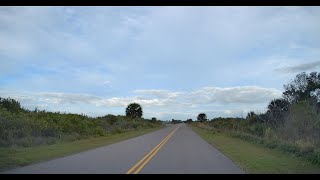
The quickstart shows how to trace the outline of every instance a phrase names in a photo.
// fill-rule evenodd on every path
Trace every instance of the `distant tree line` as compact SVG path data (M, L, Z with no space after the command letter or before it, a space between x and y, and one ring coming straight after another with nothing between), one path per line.
M171 122L173 124L177 124L182 123L182 120L178 120L172 119Z

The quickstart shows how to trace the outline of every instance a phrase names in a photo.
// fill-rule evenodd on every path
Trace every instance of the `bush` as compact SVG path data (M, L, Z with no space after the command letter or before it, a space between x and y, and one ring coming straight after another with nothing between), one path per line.
M126 131L135 130L142 128L147 128L160 126L158 122L153 122L150 120L146 120L139 118L134 120L124 116L115 116L109 114L105 116L93 118L85 115L61 113L59 112L48 112L36 110L34 111L30 111L22 109L19 102L11 99L7 100L0 99L0 147L17 146L21 146L25 147L43 144L52 144L61 141L72 141L90 137L93 136L104 136L111 133L121 133Z
M263 137L265 129L266 129L266 126L264 124L258 123L259 124L254 124L249 127L249 132L254 135L256 135L260 137Z
M316 111L316 107L313 106L306 101L302 102L299 102L295 104L290 108L288 118L287 116L286 122L282 131L281 134L283 138L292 142L296 141L301 139L307 141L309 140L314 141L315 144L320 144L320 116Z
M316 164L320 165L320 150L315 148L319 147L318 141L317 141L311 136L300 136L305 138L303 138L295 141L282 138L284 128L280 127L276 129L265 124L257 122L250 125L247 120L241 120L228 118L226 119L212 120L211 122L206 124L202 123L193 123L195 126L206 129L210 130L214 133L222 132L228 134L233 137L239 138L246 141L256 144L260 144L268 148L273 149L277 149L281 151L297 157L301 157L306 159ZM304 127L300 125L297 127L301 128ZM303 113L309 113L307 111ZM293 106L294 109L297 108Z
M316 164L320 164L320 150L318 149L314 151L314 152L309 158L310 161Z

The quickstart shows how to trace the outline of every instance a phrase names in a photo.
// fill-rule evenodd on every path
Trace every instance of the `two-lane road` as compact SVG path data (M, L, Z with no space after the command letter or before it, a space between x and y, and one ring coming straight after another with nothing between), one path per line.
M116 173L120 174L149 173L180 173L184 174L189 173L244 173L241 169L236 166L233 162L205 141L184 124L175 125L141 136L110 145L87 151L73 155L23 167L11 170L3 173L93 173Z

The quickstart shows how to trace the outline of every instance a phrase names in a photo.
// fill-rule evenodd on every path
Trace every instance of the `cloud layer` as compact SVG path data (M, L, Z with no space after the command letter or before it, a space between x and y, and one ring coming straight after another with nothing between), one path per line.
M191 113L199 113L200 111L215 112L221 112L226 115L240 115L239 112L244 112L239 109L231 110L233 109L219 110L217 107L223 108L235 106L257 106L265 105L272 99L281 97L281 93L280 90L264 88L253 86L248 86L244 87L229 87L225 88L217 87L206 87L190 92L174 92L166 90L157 90L153 89L149 90L137 90L133 91L133 94L139 94L139 96L122 97L116 97L108 98L85 94L58 93L46 92L33 93L29 92L8 92L4 90L0 91L0 96L14 98L22 102L22 105L32 109L39 106L42 107L61 107L55 111L67 111L74 112L68 107L82 105L91 107L94 106L99 109L106 109L98 115L108 114L108 107L114 107L125 108L130 103L135 102L141 104L145 109L146 107L145 114L151 114L160 118L164 118L163 114L174 118L174 114L182 114L185 116ZM88 111L81 112L97 116L97 114L92 114ZM202 104L207 107L203 109ZM167 110L164 113L163 110Z
M236 116L248 110L256 110L263 111L268 101L279 96L283 86L299 72L319 69L320 45L320 7L315 7L0 7L0 78L1 96L5 97L10 96L20 98L25 106L32 108L41 107L52 110L63 110L80 113L84 112L94 115L107 113L124 114L124 106L133 101L141 103L145 109L146 116L159 116L163 118L185 118L202 111L208 112L212 116Z

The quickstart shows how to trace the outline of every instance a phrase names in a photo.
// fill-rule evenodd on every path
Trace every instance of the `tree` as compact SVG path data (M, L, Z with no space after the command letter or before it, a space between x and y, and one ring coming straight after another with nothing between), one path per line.
M152 117L151 122L157 122L157 121L156 117Z
M10 98L11 97L7 98L1 98L0 96L0 107L2 108L6 108L9 112L13 113L17 113L25 111L22 107L21 108L20 102L19 102L15 100Z
M283 96L288 102L292 103L300 101L304 101L308 99L312 99L313 98L318 100L319 103L320 99L320 73L315 72L311 72L309 75L304 72L302 72L297 75L293 81L288 84L284 85L285 92L284 90L283 95Z
M290 104L287 100L283 99L275 99L271 101L268 106L268 110L273 111L280 111L278 112L284 111L288 111Z
M205 113L200 113L197 118L198 121L202 122L207 121L207 117Z
M193 120L191 119L187 119L186 122L187 123L189 124L193 122Z
M252 111L250 111L247 115L246 119L252 118L253 117L257 115Z
M132 103L128 105L126 109L126 116L133 118L141 118L143 113L142 107L137 103Z
M171 123L174 124L183 123L181 122L183 121L179 120L172 119Z
M284 125L284 115L289 109L290 103L285 99L275 99L271 101L268 106L268 110L267 112L269 116L268 120L267 118L267 123L268 123L274 126L278 125L279 123L282 125Z
M249 122L249 124L253 124L257 122L258 120L258 118L256 117L258 117L254 111L250 111L247 115L246 118Z

